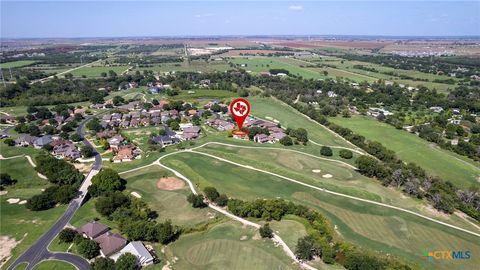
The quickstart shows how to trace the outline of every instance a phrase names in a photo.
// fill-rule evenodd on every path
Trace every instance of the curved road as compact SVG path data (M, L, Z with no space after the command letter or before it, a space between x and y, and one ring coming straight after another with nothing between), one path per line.
M100 154L95 151L95 164L81 185L77 196L70 203L66 211L60 219L47 231L27 250L14 261L7 269L12 270L21 263L26 262L28 263L27 270L31 269L42 260L51 259L55 259L65 261L72 264L79 270L86 270L90 269L89 263L81 257L73 254L60 252L51 252L48 250L48 246L56 236L68 223L82 204L87 192L88 187L91 183L91 178L98 173L102 165L102 160ZM89 116L82 122L81 122L76 131L79 136L83 139L82 143L95 149L95 148L83 135L83 129L86 123L95 116Z

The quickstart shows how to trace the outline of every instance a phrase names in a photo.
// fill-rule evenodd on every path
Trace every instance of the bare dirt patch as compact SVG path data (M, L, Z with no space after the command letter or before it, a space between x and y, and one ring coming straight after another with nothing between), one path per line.
M0 236L0 266L4 266L3 265L8 259L11 255L11 252L19 242L16 241L15 238L11 238L7 236Z
M175 177L167 177L165 178L160 178L157 183L157 188L163 190L177 190L183 188L185 185L184 181L181 180Z

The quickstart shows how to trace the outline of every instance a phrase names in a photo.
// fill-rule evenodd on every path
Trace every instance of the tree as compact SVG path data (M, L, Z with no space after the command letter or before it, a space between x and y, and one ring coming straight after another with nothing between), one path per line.
M293 141L292 141L291 137L288 136L284 136L283 138L279 140L280 143L285 146L289 146L293 145Z
M309 142L308 141L308 133L304 128L300 128L296 130L293 130L291 133L293 132L294 133L290 135L293 136L299 141L303 143Z
M8 138L4 140L4 144L8 145L9 146L13 146L15 145L15 141L12 139Z
M80 150L81 154L84 158L89 158L95 155L93 154L95 153L92 147L87 145L83 145Z
M352 151L344 149L341 149L339 153L340 157L344 158L345 159L350 159L354 156L353 155Z
M82 140L81 136L77 133L73 133L70 137L71 140L75 142L78 142Z
M116 106L118 106L124 103L125 103L125 101L123 97L119 96L114 96L112 100L112 103Z
M89 239L83 239L77 246L77 251L84 257L88 259L91 259L99 255L100 248L97 242L94 241Z
M88 189L89 193L93 196L97 196L123 190L125 189L125 181L121 179L119 175L115 170L108 168L104 168L96 175L92 179L92 185Z
M101 124L100 125L100 121L96 116L89 121L88 122L85 126L90 130L97 132L101 131L103 128Z
M179 123L176 121L172 121L169 125L169 127L173 130L179 130L180 128Z
M324 70L323 72L324 76L328 76L328 71Z
M320 152L321 155L326 156L332 156L333 154L332 149L330 147L326 146L322 146Z
M35 195L29 199L28 199L26 204L26 208L31 210L33 211L37 211L46 210L51 208L55 206L55 201L50 197L43 194L38 194L40 195Z
M296 248L295 253L296 257L301 260L312 260L314 255L316 255L316 251L314 239L310 236L305 236L305 237L298 239Z
M138 269L137 257L132 254L127 252L128 253L125 253L120 256L115 264L115 269L118 270L133 270Z
M193 207L196 208L203 208L207 206L204 202L204 198L203 195L200 194L196 195L192 193L187 197L187 201L192 204Z
M260 227L259 232L262 238L272 238L273 236L273 230L270 228L269 223L266 223L266 224Z
M204 191L205 195L209 200L213 202L214 201L218 198L220 194L218 192L215 187L214 187L209 186L205 187L203 191Z
M69 228L64 228L59 234L59 238L60 242L67 243L71 243L74 239L75 237L78 233L73 229Z
M106 216L110 216L118 208L123 206L127 206L131 201L130 201L129 197L120 192L116 192L114 193L109 195L105 197L99 197L96 202L95 204L95 208L101 215Z
M0 190L1 190L7 186L15 184L18 181L14 179L8 174L6 173L1 173L0 176Z
M96 259L95 260L95 261L91 263L91 270L114 270L115 268L115 264L114 260L109 258L100 257Z
M228 200L229 200L227 196L228 195L222 194L221 193L215 201L214 201L217 205L222 207L227 205L228 204Z

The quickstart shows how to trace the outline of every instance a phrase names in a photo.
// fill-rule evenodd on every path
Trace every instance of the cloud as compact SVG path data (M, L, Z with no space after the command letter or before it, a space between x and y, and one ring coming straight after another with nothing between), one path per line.
M301 5L292 5L288 7L289 10L294 11L301 11L303 10L303 6Z
M212 15L214 14L208 13L204 14L197 14L193 17L198 18L202 18L214 16Z

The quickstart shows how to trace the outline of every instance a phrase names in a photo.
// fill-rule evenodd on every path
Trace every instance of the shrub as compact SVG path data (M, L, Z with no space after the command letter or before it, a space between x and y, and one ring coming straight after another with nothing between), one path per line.
M272 238L273 236L273 232L269 225L269 223L266 223L266 224L260 227L259 232L262 238Z
M289 146L293 145L293 142L291 138L292 137L286 136L282 138L282 140L281 138L279 142L283 145L285 146Z
M205 195L209 200L213 202L214 201L218 198L220 194L218 192L215 187L212 187L208 186L206 187L205 187L203 191L204 191Z
M320 152L321 155L324 156L332 156L333 154L332 149L330 147L326 146L322 146Z
M74 230L70 228L64 228L59 234L59 239L60 241L65 243L69 243L73 242L74 239L77 234L78 236L78 233Z
M77 251L84 257L88 259L91 259L99 255L100 248L97 242L87 239L83 239L77 246Z
M342 149L342 151L341 149L339 153L340 157L341 157L345 159L350 159L354 156L353 155L352 151L344 149Z
M193 207L196 208L203 208L207 206L203 201L204 199L203 195L199 195L191 194L187 197L187 201L192 204Z

